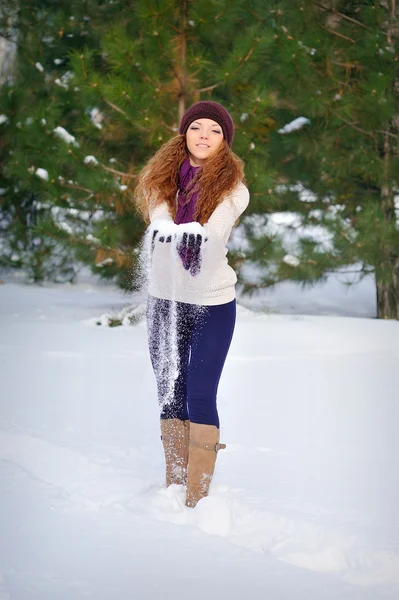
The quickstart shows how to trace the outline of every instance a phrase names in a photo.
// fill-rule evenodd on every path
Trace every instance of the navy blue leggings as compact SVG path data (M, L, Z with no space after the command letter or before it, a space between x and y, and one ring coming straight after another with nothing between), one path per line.
M236 300L223 305L207 306L200 306L155 298L150 296L148 300L147 309L148 338L150 355L157 383L161 419L176 418L197 423L219 426L216 397L219 381L232 338L236 319Z

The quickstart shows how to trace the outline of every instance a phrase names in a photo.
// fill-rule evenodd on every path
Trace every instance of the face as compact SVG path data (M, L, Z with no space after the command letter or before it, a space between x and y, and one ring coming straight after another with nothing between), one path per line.
M191 166L202 166L206 160L215 154L219 148L224 138L221 126L211 119L206 118L202 118L192 122L188 128L186 135L186 142L190 160Z

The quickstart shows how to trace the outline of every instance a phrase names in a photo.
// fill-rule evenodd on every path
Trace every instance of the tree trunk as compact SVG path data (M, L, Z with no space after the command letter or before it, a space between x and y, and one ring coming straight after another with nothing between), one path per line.
M395 319L399 320L399 250L389 239L386 244L383 237L381 243L382 264L376 265L377 318L386 319ZM381 189L381 206L383 210L384 220L389 223L393 228L397 227L393 187L390 178L390 173L389 164L391 151L388 132L386 132L384 142L384 182Z
M185 70L186 66L186 37L187 15L187 4L186 0L182 0L181 5L181 25L182 31L179 44L180 48L180 64L177 65L177 70L179 74L180 85L178 101L178 118L179 124L185 112L186 92L186 74Z
M16 58L17 44L17 34L15 25L16 21L16 8L15 11L8 16L7 24L9 28L5 30L8 37L0 37L0 88L4 83L8 82L12 83L14 74Z
M383 264L376 265L376 287L377 309L377 318L399 320L399 249L389 241L386 245L382 239L382 248ZM391 162L391 157L396 155L397 151L394 123L395 119L388 126L393 131L385 131L384 136L383 165L383 177L381 189L381 205L385 220L389 222L393 228L397 228ZM394 40L398 35L396 0L389 0L384 4L388 14L385 33L388 44L392 44ZM397 79L393 90L397 91Z
M378 278L378 271L376 274L377 310L377 318L384 319L392 319L399 320L399 258L396 258L395 262L392 266L392 281L388 282Z

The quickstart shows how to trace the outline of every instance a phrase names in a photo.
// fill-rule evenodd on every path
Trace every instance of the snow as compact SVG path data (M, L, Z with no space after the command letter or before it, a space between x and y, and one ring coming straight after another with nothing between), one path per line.
M316 202L318 199L317 195L307 188L300 182L295 183L297 184L292 184L288 186L285 184L279 184L275 186L275 190L277 193L284 192L288 189L291 191L295 191L299 192L299 200L305 202Z
M84 163L87 164L91 164L98 165L99 163L99 161L92 155L87 155L84 159Z
M96 107L95 107L90 110L90 118L92 122L97 128L102 129L102 127L101 123L104 118L104 114Z
M40 62L36 62L35 66L40 72L44 72L44 69Z
M2 114L0 114L0 125L7 123L9 120L7 116L8 115Z
M352 316L374 318L377 310L376 303L375 280L374 275L368 275L359 281L360 265L354 265L353 267L328 275L327 280L303 289L297 284L291 281L282 282L273 287L257 290L249 296L240 294L240 290L238 289L240 301L243 305L255 310L268 313L273 312L297 315L319 315ZM243 271L246 280L256 283L264 271L256 269L254 265L248 264Z
M2 386L0 405L0 597L22 600L145 599L201 600L211 594L222 599L280 600L392 600L399 595L399 473L397 466L399 323L359 317L373 292L370 282L351 291L352 317L294 314L259 314L239 306L236 331L218 391L222 439L228 446L219 455L210 494L194 510L184 507L184 490L174 486L165 490L155 383L147 351L145 320L134 326L110 327L94 325L100 320L106 326L112 313L123 310L131 299L107 285L25 286L6 281L0 288L0 310ZM309 294L296 286L291 288L291 303L317 312L319 306ZM317 289L329 307L331 289L339 284L335 280ZM285 297L281 287L274 291L281 310L285 310Z
M283 259L283 261L291 266L295 267L299 265L300 264L300 260L295 256L291 255L285 255Z
M114 262L113 259L109 257L101 261L96 263L96 267L101 267L106 265L111 264Z
M55 80L55 84L61 87L62 87L67 90L69 89L69 86L59 78L56 78Z
M235 250L248 251L251 246L246 230L247 226L250 229L252 237L256 239L260 239L265 236L272 237L280 237L288 253L294 253L300 250L299 243L301 239L312 239L316 244L316 250L327 252L333 250L332 240L333 236L326 227L319 225L303 225L303 216L299 213L286 211L284 212L276 212L268 214L253 214L243 218L241 223L234 231L229 243L229 248ZM351 234L350 230L347 234Z
M79 143L77 142L75 137L67 132L64 127L58 126L52 131L65 142L68 144L72 144L75 146L79 146Z
M170 235L174 236L183 236L184 233L191 234L199 235L203 236L205 229L200 223L196 222L185 223L180 225L176 225L176 224L166 219L155 219L151 224L150 230L152 234L152 232L160 230L162 231L162 236L166 236Z
M93 234L87 234L86 236L86 240L90 241L97 244L100 244L100 240L92 235Z
M47 170L43 168L37 168L35 172L36 175L40 178L46 181L49 181L49 175Z
M75 234L73 229L69 224L64 221L60 221L62 222L58 222L57 224L58 228L63 230L67 233L71 235Z
M282 128L278 129L278 133L283 134L291 133L292 132L302 128L305 124L310 124L311 122L308 118L302 117L298 117L291 122L287 124Z

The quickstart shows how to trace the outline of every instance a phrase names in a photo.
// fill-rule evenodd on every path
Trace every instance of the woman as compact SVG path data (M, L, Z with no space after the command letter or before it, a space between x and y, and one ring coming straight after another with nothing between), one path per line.
M166 464L166 484L187 484L186 505L192 507L207 494L214 471L217 452L226 445L219 443L219 420L216 401L217 388L234 330L236 313L235 294L236 275L228 263L226 245L235 222L247 207L250 195L244 184L243 164L231 149L235 127L230 114L217 102L203 101L192 105L183 116L178 135L162 146L141 172L135 194L137 205L150 225L151 261L148 269L149 293L147 312L149 350L157 382L160 410L161 432Z

